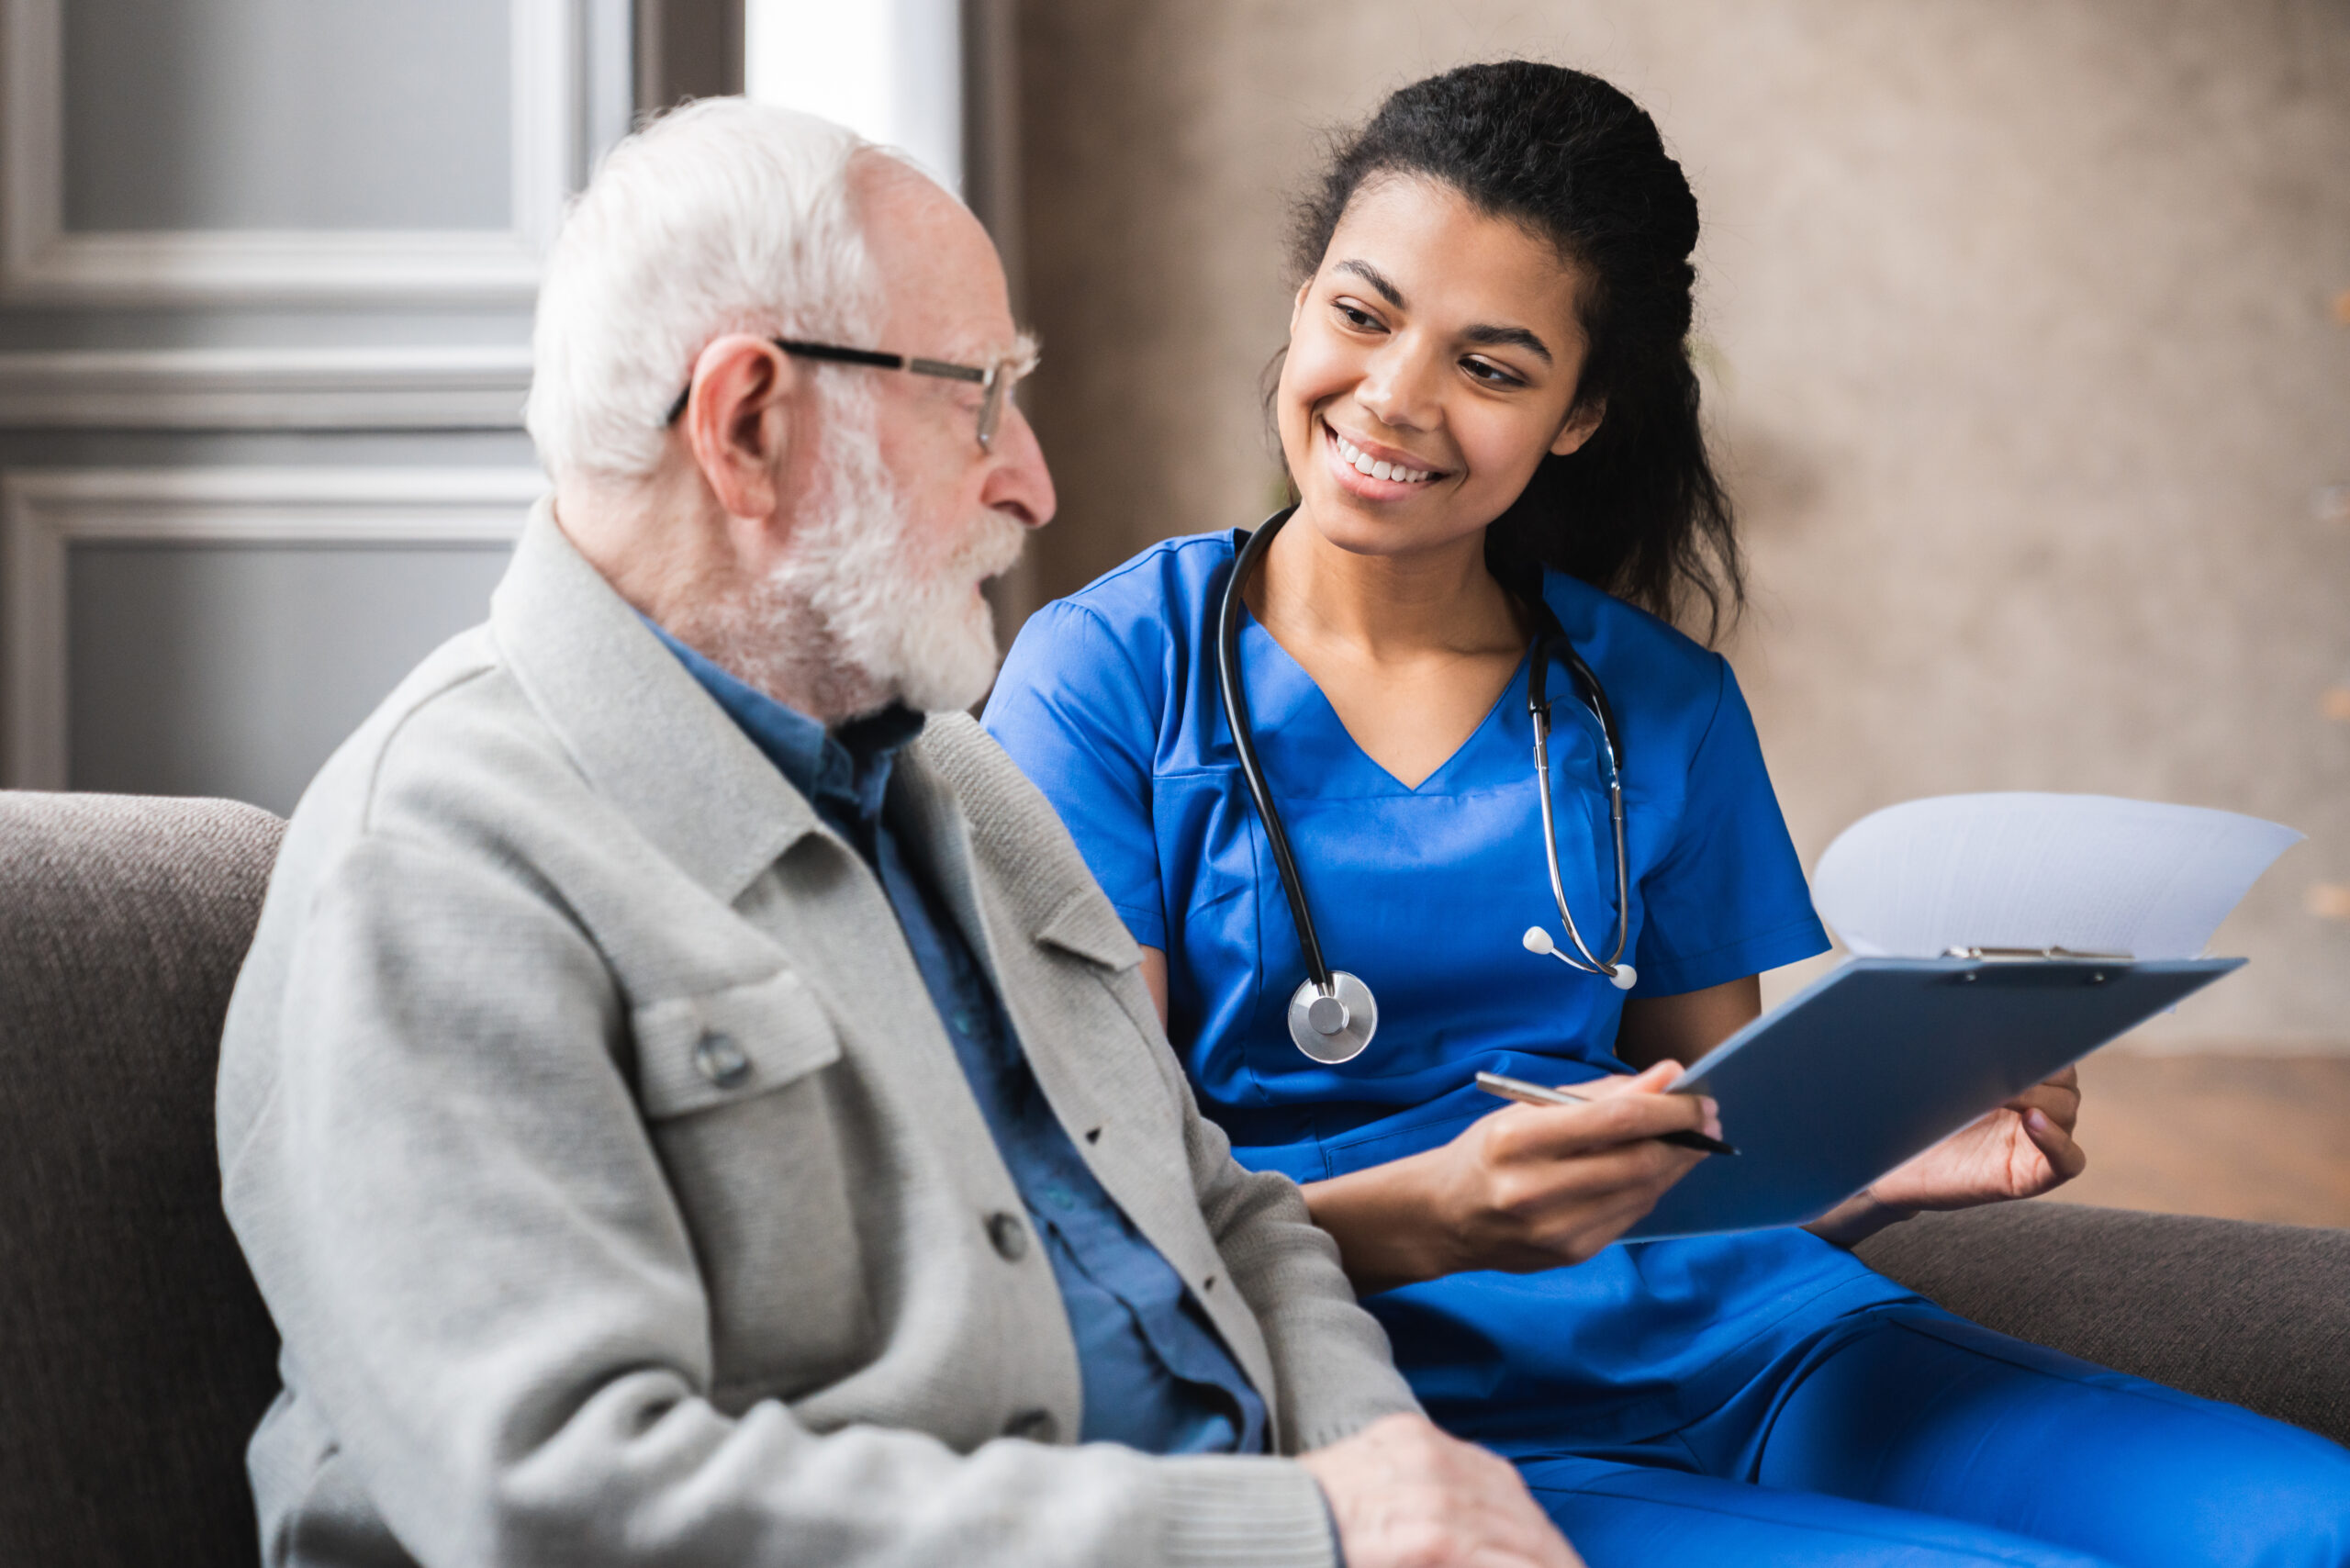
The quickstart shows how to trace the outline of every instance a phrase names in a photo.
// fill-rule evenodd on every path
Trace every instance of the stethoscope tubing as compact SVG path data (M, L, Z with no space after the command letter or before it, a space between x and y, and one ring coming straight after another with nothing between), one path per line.
M1276 869L1292 913L1310 979L1325 995L1333 993L1332 974L1322 952L1317 931L1305 901L1304 886L1286 832L1258 757L1245 688L1240 676L1237 645L1239 617L1245 606L1244 586L1276 533L1296 510L1293 505L1272 513L1248 539L1237 555L1221 599L1218 633L1218 682L1222 704L1238 756L1242 776L1268 839Z
M1548 752L1549 720L1546 710L1537 709L1533 720L1535 757L1548 872L1557 908L1568 935L1583 962L1574 967L1612 978L1628 940L1628 877L1626 855L1624 807L1615 743L1606 733L1608 725L1602 712L1603 742L1607 750L1609 810L1617 881L1616 902L1618 913L1614 945L1606 959L1596 958L1580 934L1565 894L1557 847ZM1570 648L1567 657L1581 662ZM1539 661L1543 655L1539 647L1534 657Z
M1631 970L1618 968L1628 935L1628 881L1622 783L1622 745L1611 705L1598 678L1573 646L1550 608L1537 596L1533 603L1539 623L1529 655L1528 701L1531 719L1547 870L1560 916L1576 953L1560 952L1544 941L1541 946L1577 970L1611 979L1620 987L1633 983ZM1344 1061L1365 1046L1376 1025L1376 1000L1360 980L1332 971L1324 954L1286 829L1258 756L1237 648L1244 588L1274 537L1294 513L1294 505L1273 513L1248 537L1237 554L1220 601L1217 633L1217 672L1219 694L1245 784L1268 841L1308 971L1308 980L1290 1003L1290 1032L1302 1051L1324 1062ZM1548 747L1550 724L1547 683L1548 661L1555 655L1570 669L1587 711L1597 720L1606 770L1615 866L1617 918L1613 946L1606 959L1597 958L1575 924L1566 896L1558 852ZM1368 1015L1344 1054L1327 1054L1314 1035L1332 1030L1331 1022L1311 1026L1303 1020L1307 991L1325 1000L1339 997L1341 981ZM1344 1007L1333 1010L1345 1027L1355 1027ZM1313 1009L1331 1008L1330 1001L1315 1001ZM1529 942L1540 936L1539 928L1528 933Z

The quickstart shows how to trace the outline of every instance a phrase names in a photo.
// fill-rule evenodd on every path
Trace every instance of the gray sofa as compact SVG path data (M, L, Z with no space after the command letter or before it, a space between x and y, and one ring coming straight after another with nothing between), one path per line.
M276 1338L219 1209L210 1110L218 1027L284 824L267 812L223 801L0 793L0 1564L251 1564L257 1549L241 1462L246 1437L275 1390ZM1868 1261L1946 1305L1989 1326L2350 1440L2350 1232L2252 1225L2036 1203L1917 1220L1867 1244Z

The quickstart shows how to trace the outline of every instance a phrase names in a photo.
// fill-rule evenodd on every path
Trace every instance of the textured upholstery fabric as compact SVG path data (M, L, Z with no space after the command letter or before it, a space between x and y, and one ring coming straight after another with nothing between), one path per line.
M267 812L225 801L0 792L0 1563L250 1565L257 1545L241 1455L250 1432L276 1389L274 1333L221 1213L210 1107L222 1014L252 930L283 824Z
M1857 1249L1867 1262L1950 1310L1989 1327L2199 1395L2225 1400L2350 1444L2350 1230L2266 1225L2033 1201L1920 1217L1881 1233Z

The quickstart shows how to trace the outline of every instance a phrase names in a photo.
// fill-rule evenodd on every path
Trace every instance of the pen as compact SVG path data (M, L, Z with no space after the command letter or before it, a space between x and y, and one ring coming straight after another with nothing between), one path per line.
M1487 1092L1504 1098L1534 1104L1551 1105L1594 1103L1590 1097L1481 1070L1474 1079L1478 1087ZM1734 1146L1695 1131L1675 1131L1658 1135L1658 1141L1710 1154L1734 1156L1739 1152Z

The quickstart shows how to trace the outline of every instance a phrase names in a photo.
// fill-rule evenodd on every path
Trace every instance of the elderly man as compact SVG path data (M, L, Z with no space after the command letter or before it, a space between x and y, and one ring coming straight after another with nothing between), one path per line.
M676 113L614 152L566 220L541 299L529 425L554 480L481 627L435 653L337 754L297 809L230 1015L218 1087L226 1205L285 1338L285 1384L249 1454L270 1563L1572 1563L1506 1466L1427 1426L1289 1183L1240 1170L1184 1090L1123 928L1044 802L959 710L985 690L996 654L980 586L1053 511L1052 485L1009 388L1029 363L984 233L927 178L823 122L724 99Z

